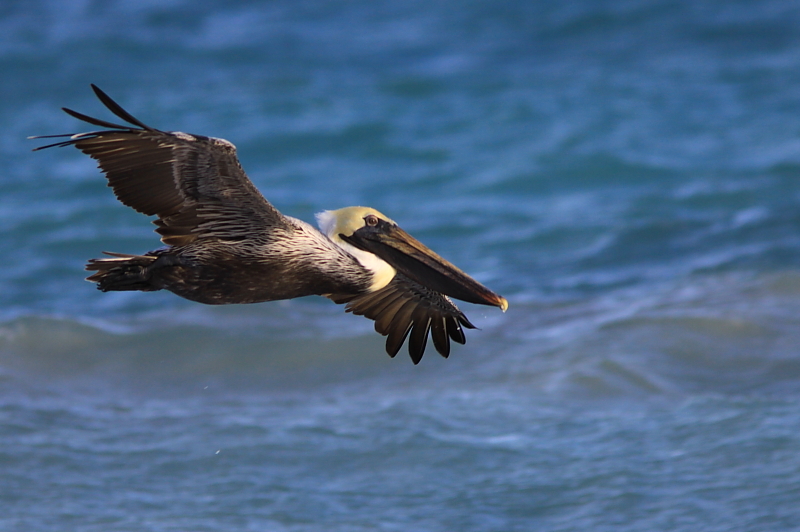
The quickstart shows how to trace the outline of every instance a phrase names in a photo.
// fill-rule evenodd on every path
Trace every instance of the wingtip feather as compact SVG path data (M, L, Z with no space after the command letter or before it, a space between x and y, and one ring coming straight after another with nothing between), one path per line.
M129 123L149 131L155 131L153 127L148 126L133 116L122 107L102 90L94 84L89 84L97 97L113 114Z

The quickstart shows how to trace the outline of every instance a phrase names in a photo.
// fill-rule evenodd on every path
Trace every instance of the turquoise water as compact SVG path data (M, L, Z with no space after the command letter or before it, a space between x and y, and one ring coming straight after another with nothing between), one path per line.
M0 5L0 223L0 531L267 531L800 530L800 209L800 9L792 0L724 2L414 2L51 2L34 0ZM222 137L236 144L244 167L265 196L285 213L311 222L318 210L369 204L510 301L509 311L462 305L477 327L446 361L431 351L416 368L403 351L392 361L369 322L320 297L239 307L204 307L165 293L100 293L84 280L83 263L103 251L141 253L160 245L146 218L117 203L92 161L72 148L32 153L30 135L83 131L84 126L60 111L61 106L110 119L88 87L94 82L144 122L158 128Z

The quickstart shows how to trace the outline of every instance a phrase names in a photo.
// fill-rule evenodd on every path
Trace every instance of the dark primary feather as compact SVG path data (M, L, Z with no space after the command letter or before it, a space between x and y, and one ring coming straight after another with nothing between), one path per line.
M411 280L398 272L388 285L377 291L356 296L348 295L330 295L331 299L338 303L347 303L346 311L375 320L375 331L387 337L386 346L387 353L394 358L408 336L408 350L414 365L419 363L425 350L429 330L436 350L446 359L450 352L450 339L460 344L466 343L462 326L472 329L476 328L450 299Z

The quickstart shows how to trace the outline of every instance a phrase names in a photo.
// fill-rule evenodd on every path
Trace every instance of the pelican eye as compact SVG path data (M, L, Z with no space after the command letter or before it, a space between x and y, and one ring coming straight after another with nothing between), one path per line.
M364 218L366 225L372 227L377 226L379 222L379 218L373 214L370 214L364 217Z

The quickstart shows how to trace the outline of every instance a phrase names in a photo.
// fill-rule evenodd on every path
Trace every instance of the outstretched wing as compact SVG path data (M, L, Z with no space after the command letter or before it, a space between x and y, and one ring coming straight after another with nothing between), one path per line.
M436 349L445 359L449 356L451 339L460 344L466 343L462 326L471 329L476 328L449 298L425 287L401 274L397 273L390 283L383 288L373 292L355 296L333 295L329 296L335 303L347 303L346 311L375 320L375 330L382 335L387 336L386 345L387 352L392 358L397 354L407 337L409 354L414 364L419 364L425 350L429 331Z
M165 132L149 127L131 115L93 84L94 92L104 105L117 116L133 126L114 124L64 108L65 113L91 124L109 129L84 133L41 136L31 138L69 138L37 149L72 145L97 160L116 196L122 203L144 214L159 217L154 222L163 242L169 245L186 245L199 238L213 238L238 239L245 238L265 225L278 226L286 224L284 217L262 196L246 175L237 158L235 146L226 140L177 132Z

